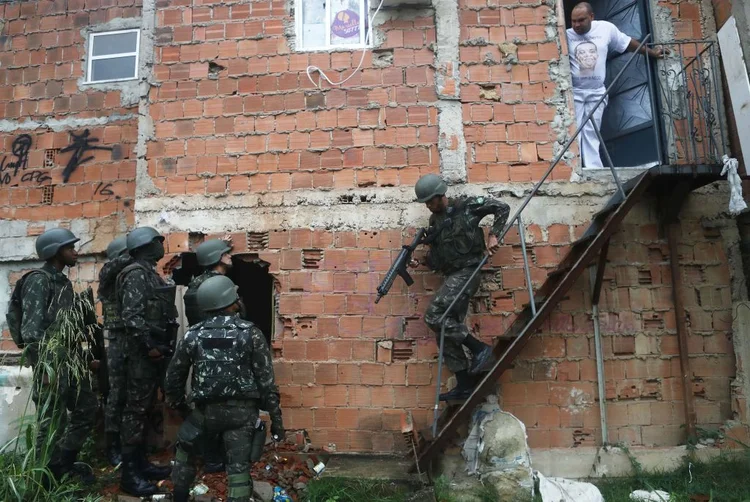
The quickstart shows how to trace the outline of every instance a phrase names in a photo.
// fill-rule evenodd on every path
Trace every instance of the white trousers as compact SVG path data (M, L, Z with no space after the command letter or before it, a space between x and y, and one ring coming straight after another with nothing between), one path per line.
M600 142L591 122L589 120L578 137L579 146L582 157L582 165L587 168L599 168L603 167L599 152ZM577 126L579 127L585 118L592 110L601 96L601 94L589 91L581 92L574 89L574 100ZM596 128L601 131L601 123L604 110L608 102L608 97L605 97L602 103L593 115L592 118Z

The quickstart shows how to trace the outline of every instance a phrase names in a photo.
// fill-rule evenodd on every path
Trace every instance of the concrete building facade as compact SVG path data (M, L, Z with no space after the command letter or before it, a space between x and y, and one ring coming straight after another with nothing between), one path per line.
M136 225L152 225L167 236L167 255L159 266L166 276L185 277L195 270L190 253L203 239L230 235L237 255L236 278L272 344L287 429L306 429L315 445L334 443L339 451L388 452L401 450L400 419L403 410L411 411L420 428L431 423L437 378L436 343L420 318L441 278L420 268L410 289L399 283L376 305L375 290L399 250L428 219L427 209L413 201L413 185L422 174L439 173L452 183L450 194L489 194L516 207L576 130L564 31L567 2L525 0L435 0L431 3L361 3L372 15L372 48L311 50L305 41L318 33L294 17L312 9L307 1L32 0L0 2L0 307L5 308L14 282L35 263L33 240L47 227L65 225L82 237L80 264L69 273L76 286L94 285L109 241ZM609 442L643 446L674 446L685 442L683 392L666 240L660 230L656 199L640 201L611 242L601 305ZM739 226L727 213L728 189L718 182L691 194L681 215L680 253L689 330L690 376L699 427L743 433L747 415L744 368L736 305L747 298ZM586 273L499 383L501 404L525 423L532 448L595 446L602 443L588 277ZM533 283L541 284L613 191L611 173L582 169L574 145L523 214ZM528 299L518 231L512 229L486 269L468 321L474 334L488 342L503 333ZM656 42L714 39L721 1L639 1ZM138 33L133 49L127 36L97 50L96 33ZM369 25L348 20L325 28L345 34L355 28L364 41ZM116 73L132 64L135 79ZM0 349L15 350L6 332ZM349 78L342 86L324 81L321 71L332 81ZM626 168L623 179L639 172Z

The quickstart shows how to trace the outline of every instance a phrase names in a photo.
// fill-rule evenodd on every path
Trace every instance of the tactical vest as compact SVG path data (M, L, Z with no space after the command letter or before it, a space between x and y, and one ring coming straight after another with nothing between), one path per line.
M103 324L103 328L109 331L110 336L118 330L124 329L124 323L120 315L117 300L117 278L120 272L133 262L131 256L120 256L107 263L100 274L99 295L102 304Z
M123 269L117 277L117 293L118 297L117 306L118 315L122 317L122 288L126 276L134 270L139 269L144 270L152 284L150 297L146 298L146 305L144 317L147 324L157 338L170 343L173 341L171 331L175 324L177 313L175 303L176 287L172 285L166 285L162 279L153 271L139 262L134 262Z
M218 316L205 321L194 328L197 339L191 386L192 399L197 402L216 401L231 399L256 399L260 396L255 379L252 364L252 343L250 329L254 325L235 316Z
M434 232L434 239L431 244L430 255L431 264L434 269L447 273L468 266L474 265L480 261L485 250L484 234L481 228L466 214L465 209L466 200L457 200L454 205L449 206L443 214L433 216L430 221L431 227L430 232Z
M192 326L202 321L207 319L207 315L199 307L197 299L197 293L198 289L203 282L209 278L220 275L219 273L211 271L207 271L192 280L189 285L188 289L183 298L185 309L185 313L188 321L188 325Z

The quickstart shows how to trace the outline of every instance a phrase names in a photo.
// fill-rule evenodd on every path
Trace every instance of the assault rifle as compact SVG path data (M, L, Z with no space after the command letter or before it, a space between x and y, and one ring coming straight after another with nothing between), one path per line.
M417 231L416 236L410 245L403 245L400 253L390 268L381 284L377 287L377 297L374 303L378 303L383 296L387 295L394 282L397 275L402 277L408 287L414 283L414 281L406 269L412 259L412 255L417 246L421 245L425 240L426 230L422 228Z

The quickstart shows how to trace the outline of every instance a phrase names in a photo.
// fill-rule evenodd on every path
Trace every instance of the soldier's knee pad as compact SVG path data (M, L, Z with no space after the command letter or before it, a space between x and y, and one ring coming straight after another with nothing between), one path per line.
M252 495L251 490L251 482L250 475L247 471L242 473L228 474L228 490L227 494L230 499L247 499Z
M183 423L180 428L177 435L177 460L181 460L180 455L180 451L182 451L186 461L188 456L197 452L200 445L200 441L202 433L202 428L199 420L195 416L196 412L193 412Z

